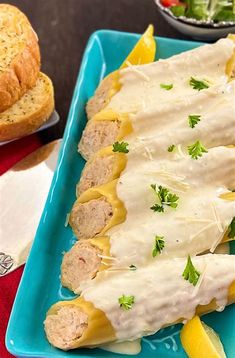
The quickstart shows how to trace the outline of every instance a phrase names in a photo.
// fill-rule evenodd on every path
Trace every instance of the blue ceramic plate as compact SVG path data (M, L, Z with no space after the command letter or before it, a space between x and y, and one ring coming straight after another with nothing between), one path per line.
M139 35L104 30L95 32L91 37L86 48L77 82L75 88L62 145L59 156L57 167L33 245L16 298L9 323L6 338L7 349L14 355L18 357L41 357L45 358L74 357L86 358L91 357L113 358L124 357L120 355L96 349L91 350L85 349L66 352L55 349L47 342L43 328L43 323L48 308L58 300L72 299L74 297L70 291L61 287L60 280L60 268L63 252L68 250L76 240L70 228L65 226L66 216L70 211L75 198L75 188L80 176L81 171L85 162L77 152L77 145L80 139L82 131L86 123L85 106L87 100L91 97L99 82L105 75L118 68L138 39ZM179 340L179 331L182 326L178 325L160 331L156 335L143 339L142 351L137 357L180 358L186 357ZM222 313L215 313L205 316L204 320L219 333L224 345L228 358L235 357L235 305L229 307ZM157 58L166 58L175 54L197 47L199 43L161 38L157 38Z

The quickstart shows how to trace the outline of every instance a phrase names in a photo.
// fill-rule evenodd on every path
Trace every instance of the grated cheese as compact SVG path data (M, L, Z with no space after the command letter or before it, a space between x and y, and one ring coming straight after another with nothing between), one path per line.
M153 156L152 156L151 152L147 146L145 146L144 141L141 137L137 136L139 137L136 137L137 141L138 139L139 141L143 147L145 151L144 156L148 159L152 161L153 160Z
M118 259L114 257L110 256L107 256L99 254L97 256L103 259L111 260L118 261Z
M175 147L177 147L178 153L180 157L185 158L186 158L186 154L183 152L181 144L179 144Z
M172 183L174 186L174 184L180 186L182 190L173 187L173 188L168 185L170 189L175 190L180 192L184 192L188 190L190 187L189 183L188 183L184 181L185 177L183 176L178 176L163 169L159 170L161 171L157 171L153 173L161 176Z
M127 271L128 269L128 271L132 270L128 267L113 267L107 270L110 272L117 271Z
M215 241L211 247L210 250L211 253L215 253L214 252L216 248L221 242L225 234L226 230L215 240Z
M191 235L190 234L190 239L192 239L199 235L203 232L207 230L211 227L215 225L216 224L214 221L205 226L197 232L195 234Z
M225 231L224 230L222 226L222 224L217 211L214 203L211 203L211 206L213 214L219 230L221 232Z
M139 70L135 67L128 61L126 61L126 63L128 67L129 68L134 72L137 74L146 81L149 82L150 80L149 76L146 75L146 74Z
M192 217L188 216L189 217L183 216L176 216L175 218L179 220L184 220L190 222L201 222L210 223L214 221L210 219L205 219Z

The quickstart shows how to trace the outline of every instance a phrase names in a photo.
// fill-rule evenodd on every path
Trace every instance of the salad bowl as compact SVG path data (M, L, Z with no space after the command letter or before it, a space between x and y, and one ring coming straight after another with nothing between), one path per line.
M197 40L209 41L213 41L218 39L222 37L226 37L230 33L235 33L235 10L233 4L233 9L231 15L228 17L225 11L221 10L221 14L218 18L218 21L211 18L212 15L203 14L197 15L191 11L191 15L187 15L187 11L184 11L185 5L177 0L155 0L158 10L165 19L169 24L180 32ZM188 17L193 16L195 17Z

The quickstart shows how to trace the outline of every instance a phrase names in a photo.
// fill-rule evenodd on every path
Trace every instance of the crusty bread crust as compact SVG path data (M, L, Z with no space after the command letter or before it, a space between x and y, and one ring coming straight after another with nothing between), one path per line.
M46 75L41 73L38 80L42 77L45 82L45 93L39 107L40 108L36 107L34 111L31 111L27 113L22 113L21 118L14 119L14 113L11 114L10 121L4 120L4 116L5 112L0 113L0 141L5 141L24 136L30 134L43 125L50 116L54 109L54 92L52 83L50 79ZM17 106L17 102L12 108L12 109ZM12 110L9 108L8 112ZM25 96L28 94L26 92Z
M21 38L21 46L17 54L14 58L10 58L8 66L1 69L0 74L0 112L4 111L20 99L21 96L29 89L35 85L40 69L40 52L37 37L30 24L27 18L20 10L13 6L5 4L0 4L0 20L1 18L1 13L6 12L12 13L14 16L13 21L11 17L6 25L2 24L0 26L0 32L4 33L11 30L11 36L19 37L23 33L23 42ZM6 56L9 55L6 48Z

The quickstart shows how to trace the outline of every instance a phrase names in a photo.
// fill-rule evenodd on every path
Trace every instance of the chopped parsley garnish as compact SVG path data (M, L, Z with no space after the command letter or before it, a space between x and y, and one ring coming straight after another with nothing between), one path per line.
M126 142L116 142L113 144L113 148L112 151L115 152L120 152L127 153L129 152L128 148L127 148L129 144Z
M150 209L154 211L155 212L164 212L164 208L163 205L155 204L150 208Z
M231 222L228 229L229 229L228 236L228 237L232 239L235 238L235 217L234 217Z
M188 118L188 122L190 127L193 128L194 128L197 123L201 120L201 115L189 115Z
M193 144L188 146L188 150L189 156L190 154L192 158L197 160L199 156L200 157L201 157L203 153L207 153L208 152L206 148L202 145L200 141L199 140L197 141Z
M178 202L179 198L176 194L170 193L168 189L164 187L160 186L156 187L156 184L151 184L151 188L153 189L156 194L159 201L159 203L155 203L150 209L154 211L155 212L164 212L164 208L165 206L169 206L172 208L176 208L178 205L177 200Z
M192 262L190 255L188 255L187 263L182 275L184 279L188 281L195 286L197 286L196 285L198 281L200 276L200 272L198 271L197 271Z
M209 88L209 84L207 82L203 81L197 80L193 77L191 77L189 82L190 86L194 87L192 88L199 91L205 89Z
M167 150L169 151L167 152L173 152L174 148L175 150L175 145L173 144L169 146Z
M134 296L126 296L123 294L118 300L120 307L124 309L124 310L128 310L132 308L133 304L135 303L134 298Z
M160 86L161 88L167 90L171 90L173 88L173 84L165 84L161 83Z
M133 271L137 270L137 267L135 265L131 264L129 267L131 271Z
M152 256L155 257L162 252L163 249L165 245L164 237L162 236L160 236L156 235L155 238L154 246L152 252Z

